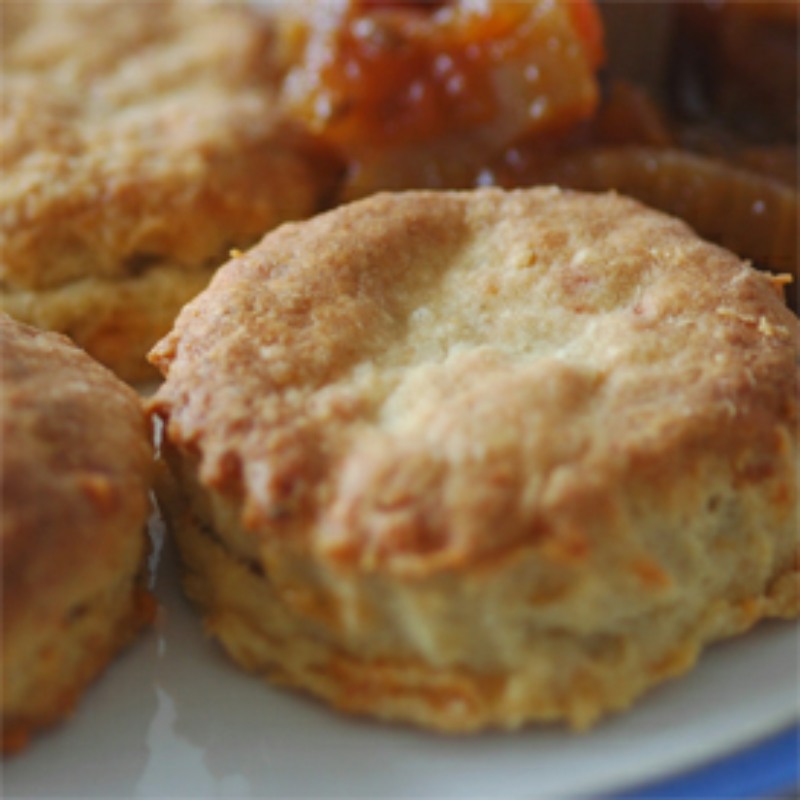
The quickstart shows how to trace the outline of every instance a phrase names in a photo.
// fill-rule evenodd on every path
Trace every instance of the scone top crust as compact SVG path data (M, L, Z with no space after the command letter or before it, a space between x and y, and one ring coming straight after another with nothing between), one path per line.
M247 246L276 224L313 213L338 172L337 166L277 110L278 65L272 29L242 2L103 0L87 3L28 0L4 5L5 22L0 47L3 68L0 212L0 277L10 290L44 290L88 277L117 278L134 275L162 263L194 270L209 266L232 246Z
M184 309L173 331L150 355L167 378L151 406L166 422L166 437L185 459L197 464L200 484L240 509L245 551L286 544L338 564L418 575L470 564L479 568L521 547L534 547L559 564L583 559L586 553L622 549L647 580L659 583L660 518L673 531L684 516L713 505L714 486L763 487L765 528L784 529L796 513L797 365L798 323L771 281L728 252L699 240L683 223L616 195L589 195L544 188L520 191L424 192L374 196L300 224L285 225L220 270L209 289ZM649 542L637 542L632 519L650 514Z
M72 610L69 604L76 598L86 598L109 583L110 576L127 574L141 563L145 548L144 526L149 512L148 492L151 483L153 459L149 429L136 393L62 336L41 332L0 315L0 414L2 425L0 484L2 515L0 538L2 565L3 634L10 638L17 629L60 617Z

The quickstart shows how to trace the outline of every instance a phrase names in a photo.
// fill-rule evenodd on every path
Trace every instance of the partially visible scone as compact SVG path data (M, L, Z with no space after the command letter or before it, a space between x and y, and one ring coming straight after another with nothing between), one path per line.
M339 708L456 732L556 719L582 729L607 712L624 708L651 686L691 668L705 644L744 631L761 618L798 615L798 320L784 305L777 280L750 268L730 253L700 240L681 222L617 195L590 195L547 189L379 195L301 223L283 226L218 272L209 288L182 311L174 329L150 355L166 377L150 408L165 421L166 455L177 479L164 498L185 564L185 591L202 607L208 629L241 665L276 681L307 689Z
M34 731L62 719L70 712L85 687L152 616L154 605L145 587L146 527L153 462L149 431L137 394L62 336L29 328L0 314L0 421L3 427L0 454L0 554L2 561L2 620L0 627L2 662L2 750L10 753L24 746Z
M152 374L144 354L168 330L180 306L201 289L232 248L249 246L277 223L314 213L338 174L338 165L277 111L278 66L274 63L271 28L239 3L184 0L73 2L54 0L11 1L3 4L4 21L1 54L3 75L0 166L0 307L23 321L65 333L124 378L135 380Z

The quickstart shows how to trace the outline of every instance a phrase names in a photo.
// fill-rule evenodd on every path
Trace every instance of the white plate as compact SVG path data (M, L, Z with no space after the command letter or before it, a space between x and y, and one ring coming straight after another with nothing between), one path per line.
M626 713L579 737L552 727L453 739L341 716L302 696L269 687L233 667L214 644L204 638L198 618L177 589L175 556L166 548L156 590L164 609L156 628L125 653L88 692L72 720L35 740L28 751L4 763L4 797L240 797L279 798L297 797L558 798L612 792L681 771L753 743L800 718L798 691L798 627L788 623L766 623L742 638L713 647L691 674L657 689Z

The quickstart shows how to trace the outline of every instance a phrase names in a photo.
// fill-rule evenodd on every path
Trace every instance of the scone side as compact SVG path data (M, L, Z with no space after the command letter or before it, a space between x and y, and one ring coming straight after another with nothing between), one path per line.
M544 622L522 646L511 641L525 626L513 609L510 627L498 622L482 654L454 639L445 606L454 603L480 627L487 618L501 620L509 599L508 586L521 583L541 566L539 554L522 554L510 577L485 569L457 576L457 586L447 579L386 583L367 576L337 575L337 569L291 552L257 562L231 550L225 537L192 510L198 506L196 495L171 479L159 488L163 510L182 557L184 590L202 612L207 632L218 641L238 665L271 681L307 691L342 711L407 722L440 731L465 733L490 727L516 728L528 723L564 721L575 730L586 730L609 712L621 711L653 686L690 670L707 644L745 631L763 617L796 617L800 611L800 584L796 562L783 560L759 591L743 596L702 598L656 636L651 631L662 627L658 616L672 613L670 603L632 620L628 628L582 635L546 624L547 604L560 602L557 588L550 597L529 586L532 602L544 611Z
M84 600L78 607L68 610L62 617L44 620L31 636L18 631L15 639L10 641L4 636L2 726L2 752L10 755L25 748L32 735L65 719L73 712L85 691L155 617L156 605L143 580L144 562L135 574Z

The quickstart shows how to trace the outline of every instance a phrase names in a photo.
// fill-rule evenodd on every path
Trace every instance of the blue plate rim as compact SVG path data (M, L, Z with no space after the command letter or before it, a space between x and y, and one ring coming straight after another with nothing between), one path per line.
M737 798L794 797L800 789L800 722L795 722L749 744L675 775L639 785L607 796L619 800L646 800L657 798L697 798L722 797L732 800Z

